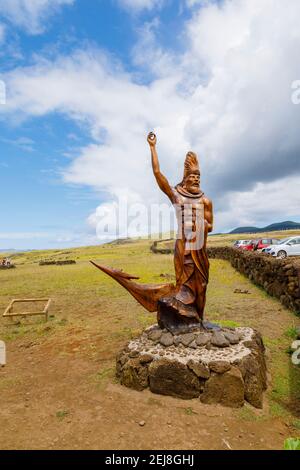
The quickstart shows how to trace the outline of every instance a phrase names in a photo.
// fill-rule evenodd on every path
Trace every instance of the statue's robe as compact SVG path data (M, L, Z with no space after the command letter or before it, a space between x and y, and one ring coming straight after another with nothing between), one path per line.
M188 193L179 186L173 189L174 201L173 203L176 211L178 227L177 240L176 239L174 261L176 277L176 293L175 298L183 304L187 306L191 306L195 307L199 320L203 319L206 297L206 291L209 280L209 262L206 250L206 244L208 232L208 225L205 221L204 212L203 192L196 196Z

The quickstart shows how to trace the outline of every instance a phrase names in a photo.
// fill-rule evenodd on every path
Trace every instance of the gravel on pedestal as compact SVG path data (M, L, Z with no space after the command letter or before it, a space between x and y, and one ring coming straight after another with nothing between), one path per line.
M154 325L143 332L141 336L131 341L127 345L117 356L117 376L122 384L136 390L143 390L149 388L154 393L173 396L185 399L200 398L201 402L209 404L219 404L235 408L243 406L245 400L257 408L262 408L263 400L263 393L267 388L266 369L264 347L260 333L250 328L222 328L217 331L211 331L198 329L189 333L174 335L166 330L162 330L158 325Z

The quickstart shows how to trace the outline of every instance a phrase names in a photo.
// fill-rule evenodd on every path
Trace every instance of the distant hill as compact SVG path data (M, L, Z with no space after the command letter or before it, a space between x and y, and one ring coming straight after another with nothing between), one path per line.
M300 230L300 223L298 223L290 221L285 221L287 222L275 223L270 225L262 228L254 227L241 227L237 228L230 232L230 234L256 233L260 233L276 231L289 230Z
M110 245L122 245L130 243L133 243L134 241L134 239L128 238L120 238L115 240L114 240L107 243L105 244Z

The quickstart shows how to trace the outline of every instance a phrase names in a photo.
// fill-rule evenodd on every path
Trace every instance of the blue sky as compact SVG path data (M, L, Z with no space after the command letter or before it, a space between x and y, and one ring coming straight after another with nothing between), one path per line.
M68 118L56 113L37 119L29 119L23 123L1 122L0 153L1 157L0 168L2 177L0 206L2 215L1 232L15 234L20 233L21 239L0 238L0 248L36 248L67 244L72 241L72 233L77 232L79 239L74 241L85 243L86 217L100 201L101 193L83 186L62 183L60 173L69 162L69 158L65 154L76 153L78 147L86 145L91 141L88 131ZM151 11L135 11L124 9L114 0L77 0L72 6L68 6L49 18L42 34L32 34L17 25L13 24L4 17L3 21L7 29L7 41L3 46L0 56L1 72L20 66L27 66L33 63L35 54L49 57L56 56L58 52L69 54L76 48L86 44L105 49L123 63L124 67L130 71L137 70L131 59L131 50L135 43L139 28L156 15ZM166 45L174 41L173 33L180 34L180 24L188 14L187 10L178 8L178 2L170 1L160 12L160 20L166 25L160 32L161 38ZM28 239L21 238L24 233L28 234ZM30 233L34 234L31 240ZM66 242L60 240L65 238Z
M109 208L120 197L126 197L134 203L153 203L163 200L156 189L151 172L145 136L152 128L158 133L161 163L173 185L181 179L184 155L191 147L200 154L204 188L215 203L217 232L243 225L261 225L287 219L299 220L299 158L300 140L298 136L299 108L290 102L291 84L300 77L299 54L300 39L295 19L300 11L299 2L292 0L284 11L278 0L224 2L187 0L58 0L34 2L30 0L0 0L0 76L7 88L6 104L0 104L0 212L0 249L13 248L19 249L73 246L98 242L96 235L97 218L103 208ZM275 34L271 26L272 20L280 25Z

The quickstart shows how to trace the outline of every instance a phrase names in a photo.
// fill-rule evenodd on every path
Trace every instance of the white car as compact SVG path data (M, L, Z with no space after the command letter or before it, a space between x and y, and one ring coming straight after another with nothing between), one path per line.
M297 237L293 237L287 238L283 240L277 245L275 245L268 247L266 252L271 255L280 259L284 259L289 256L300 256L300 236L295 236Z

